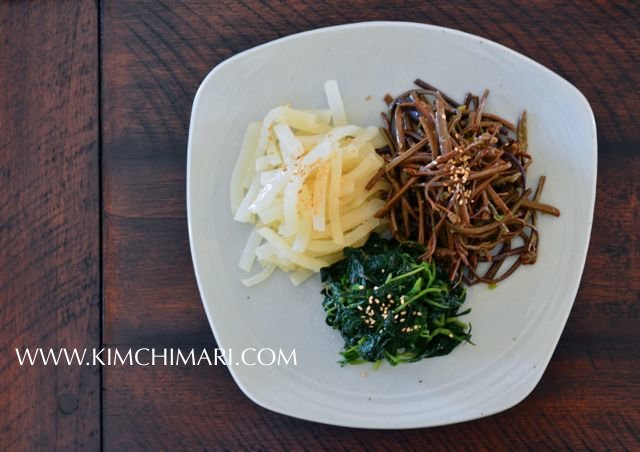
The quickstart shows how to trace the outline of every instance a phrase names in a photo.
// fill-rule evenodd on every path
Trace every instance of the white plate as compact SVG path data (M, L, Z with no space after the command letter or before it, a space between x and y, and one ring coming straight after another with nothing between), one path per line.
M219 348L234 350L233 364L245 348L296 349L297 366L230 366L231 375L247 396L263 407L292 416L323 423L366 428L414 428L454 423L493 414L518 404L533 390L548 364L572 307L584 266L592 222L595 195L597 142L594 118L588 102L574 86L541 65L505 47L473 35L434 26L391 22L371 22L320 29L284 38L241 53L217 66L204 80L195 97L190 126L187 172L187 204L192 257L203 303ZM522 267L493 292L484 287L472 288L467 295L475 345L463 344L449 355L393 368L385 364L375 372L367 365L341 368L337 363L342 343L339 334L324 323L319 276L295 289L281 273L260 286L243 288L237 262L251 226L232 221L228 192L229 179L248 121L260 120L271 107L288 103L301 108L325 108L323 83L330 78L338 80L351 123L379 126L379 112L385 108L382 98L385 93L397 94L411 87L416 76L426 80L459 100L468 90L479 94L483 88L490 88L488 110L514 120L523 108L528 110L530 148L535 160L528 179L535 182L540 174L548 175L542 200L558 207L563 214L559 219L542 216L539 260L535 266Z

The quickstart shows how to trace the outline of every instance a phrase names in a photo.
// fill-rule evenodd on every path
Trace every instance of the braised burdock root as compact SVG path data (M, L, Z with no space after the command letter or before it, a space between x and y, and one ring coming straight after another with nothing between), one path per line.
M385 96L390 111L382 113L387 146L377 151L385 160L385 164L371 180L367 187L372 187L384 177L391 185L384 206L376 213L377 217L388 217L392 234L398 241L413 240L425 245L424 261L434 259L448 270L450 279L472 284L483 282L492 284L504 280L522 264L534 264L537 257L538 232L536 222L536 211L560 216L559 209L539 202L545 179L541 177L534 192L527 186L526 173L532 161L527 144L526 111L522 113L516 126L502 118L484 111L488 96L487 90L479 97L468 93L463 103L458 103L429 84L419 79L414 82L419 87L394 98ZM509 256L516 257L505 270L500 271ZM490 263L482 273L479 269L479 263Z

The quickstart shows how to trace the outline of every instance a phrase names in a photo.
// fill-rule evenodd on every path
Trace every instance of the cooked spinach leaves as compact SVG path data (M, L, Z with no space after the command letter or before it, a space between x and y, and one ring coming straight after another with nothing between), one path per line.
M345 248L344 259L321 271L326 319L327 324L340 331L345 343L341 365L387 360L392 365L448 354L463 341L470 342L470 326L457 318L470 311L458 312L465 299L466 289L459 285L452 285L446 274L432 263L420 261L419 256L425 252L422 246L413 242L398 243L373 234L362 248Z

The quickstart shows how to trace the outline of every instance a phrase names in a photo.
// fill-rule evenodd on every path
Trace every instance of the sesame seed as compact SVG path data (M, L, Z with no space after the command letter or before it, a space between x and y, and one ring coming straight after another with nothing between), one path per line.
M358 310L362 311L363 310L362 306L358 305L357 308Z
M389 299L391 299L392 295L390 294L388 294L386 298Z
M423 315L422 312L418 311L416 315L418 316L422 316Z
M376 291L380 288L378 286L374 286L373 290L374 288L374 291Z
M395 316L394 314L394 320L397 320L399 316L397 313Z
M405 322L406 319L405 318L401 318L400 320L400 324L401 323Z
M406 311L401 311L401 313L400 314L404 316L405 314L406 316Z
M377 298L374 300L376 304L380 304L380 300Z
M359 288L360 290L364 290L365 288L365 286L364 285L360 285Z
M381 272L384 273L387 271L385 269L381 269Z

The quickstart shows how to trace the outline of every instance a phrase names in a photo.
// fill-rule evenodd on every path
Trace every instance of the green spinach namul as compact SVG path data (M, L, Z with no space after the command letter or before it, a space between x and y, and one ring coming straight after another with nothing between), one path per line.
M325 310L327 324L340 331L345 343L341 365L374 362L378 366L384 358L392 365L448 354L463 341L470 342L470 326L457 319L470 311L458 312L465 300L466 290L462 285L453 285L444 273L432 263L421 261L418 257L424 253L424 247L414 242L397 243L373 234L362 248L345 248L343 260L321 270Z

